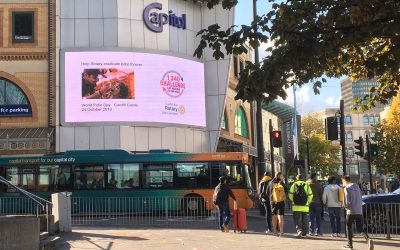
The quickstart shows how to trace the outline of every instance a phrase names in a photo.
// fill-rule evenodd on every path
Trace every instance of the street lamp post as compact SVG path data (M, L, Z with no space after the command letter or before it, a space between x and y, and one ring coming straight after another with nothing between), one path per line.
M257 100L256 105L256 118L257 140L257 146L258 164L258 168L264 170L262 171L266 171L265 158L264 144L263 137L263 133L262 112L262 102L261 100ZM255 22L257 15L257 8L256 6L257 0L253 0L253 19ZM259 52L258 47L254 48L255 63L259 63Z

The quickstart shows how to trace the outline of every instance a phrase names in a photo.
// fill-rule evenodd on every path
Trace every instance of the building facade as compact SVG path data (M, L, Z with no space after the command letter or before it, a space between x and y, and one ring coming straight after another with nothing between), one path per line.
M202 59L193 59L193 54L199 42L198 31L216 22L225 30L233 24L233 11L223 10L221 6L210 10L199 1L169 0L150 1L146 0L86 0L79 1L59 0L57 6L57 62L60 60L57 85L60 103L57 115L57 131L56 146L58 151L85 149L101 149L120 148L131 151L146 151L160 148L183 152L199 152L216 151L220 132L221 119L223 115L227 90L230 59L214 60L211 49L206 49ZM143 64L132 59L135 81L135 100L139 100L141 96L139 77L144 81L148 78L155 77L160 81L163 77L164 72L158 77L155 73L139 76L139 66L162 68L166 65L160 64L163 55L172 64L184 59L186 63L200 63L204 69L205 74L200 74L199 79L204 77L204 88L197 91L205 97L204 107L205 111L204 124L199 126L176 122L173 118L168 122L156 120L162 115L149 112L148 120L136 121L134 116L130 117L130 112L119 112L125 114L124 119L107 120L113 115L105 115L98 121L93 120L85 121L85 114L79 122L68 122L65 115L75 102L89 102L85 100L69 99L68 85L72 82L66 80L69 75L69 66L75 62L66 63L67 57L74 53L89 53L107 54L110 61L117 63L114 59L119 52L133 58L137 55L158 57L156 59ZM176 112L175 119L182 114L194 114L189 109L190 103L184 107L175 105L177 99L171 98L172 107L167 107L171 103L164 103L168 112ZM101 66L93 66L89 60L86 69ZM185 87L190 85L180 84L175 86ZM156 88L153 93L158 93L161 88ZM156 94L153 99L155 104L158 99ZM190 74L180 80L191 78ZM71 100L72 105L65 105ZM99 60L94 65L101 64ZM182 96L188 92L188 87ZM104 105L100 103L92 105Z
M55 33L54 26L55 20L52 15L55 10L55 1L41 0L24 1L10 0L0 2L0 155L39 154L48 153L54 151L55 113L56 108L55 89L55 58L54 41Z

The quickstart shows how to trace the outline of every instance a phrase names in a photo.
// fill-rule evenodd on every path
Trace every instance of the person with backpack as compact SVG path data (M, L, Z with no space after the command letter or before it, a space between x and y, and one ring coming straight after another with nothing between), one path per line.
M315 236L321 235L321 220L322 200L322 196L323 192L321 186L317 180L317 174L313 172L310 176L310 178L307 182L311 189L313 194L313 198L309 206L310 227L309 234Z
M341 237L341 203L339 199L339 192L340 187L336 184L336 178L333 176L329 176L328 181L329 185L325 187L324 191L323 192L323 203L327 206L330 220L332 235L330 236L335 237Z
M291 187L289 193L289 198L293 205L292 206L294 221L296 228L298 238L305 238L306 236L308 225L307 219L307 215L309 211L309 205L313 199L313 195L312 191L310 187L307 183L302 180L304 178L300 174L296 176L296 180Z
M279 226L280 232L279 236L283 236L284 232L284 215L286 195L286 187L283 181L283 176L281 172L277 172L274 177L269 183L267 191L267 196L269 197L271 210L272 218L273 231L274 235L277 235L277 224L279 220Z
M228 185L227 182L227 177L223 176L222 175L219 179L220 182L216 187L214 191L213 198L213 203L217 206L219 214L219 225L222 232L229 232L229 227L228 227L230 220L231 216L229 204L229 195L236 203L236 198L231 189Z
M272 227L271 210L270 199L267 193L268 186L271 180L272 180L270 172L265 172L264 175L259 184L258 193L260 201L264 207L265 211L265 217L266 221L267 229L264 233L268 234L272 232Z
M363 217L362 198L361 191L357 184L351 182L349 176L342 176L342 180L344 188L344 206L346 210L346 224L348 243L344 248L347 249L353 249L353 240L352 242L353 234L352 228L354 222L356 223L357 231L361 233L367 241L369 250L374 250L374 245L372 239L370 239L363 225Z

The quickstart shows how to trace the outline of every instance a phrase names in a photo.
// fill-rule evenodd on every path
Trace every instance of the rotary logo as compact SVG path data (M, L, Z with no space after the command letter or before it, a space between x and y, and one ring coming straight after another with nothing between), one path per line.
M186 87L186 85L183 78L178 72L174 71L169 71L164 74L164 75L161 81L160 82L160 86L161 84L163 90L167 95L171 97L176 98L182 95Z
M178 109L178 112L183 115L183 113L184 115L186 111L184 106L182 105L180 105Z

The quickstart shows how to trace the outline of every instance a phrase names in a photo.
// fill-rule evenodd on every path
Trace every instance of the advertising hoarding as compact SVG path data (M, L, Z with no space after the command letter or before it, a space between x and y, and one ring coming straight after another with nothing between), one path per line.
M133 52L101 51L84 51L80 52L64 52L64 101L65 123L122 122L167 123L202 127L206 126L205 111L204 67L203 63L177 57L157 54Z

